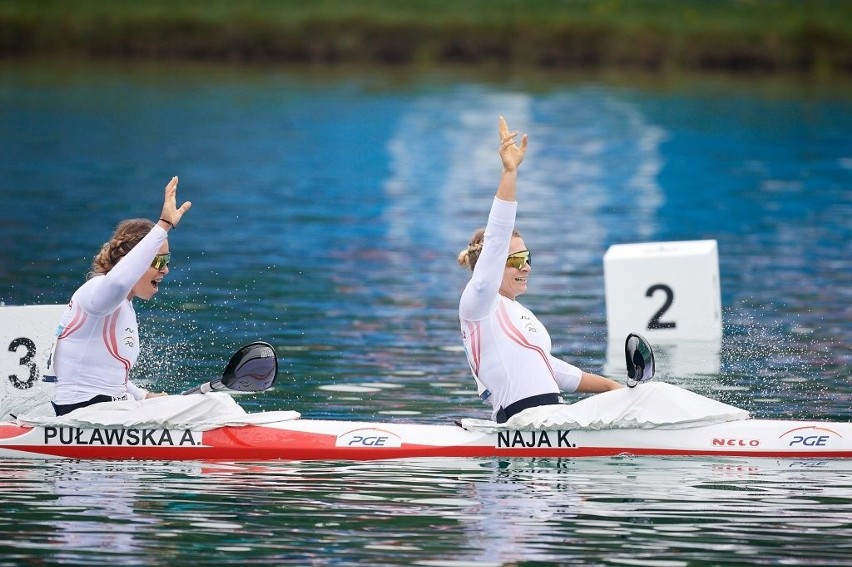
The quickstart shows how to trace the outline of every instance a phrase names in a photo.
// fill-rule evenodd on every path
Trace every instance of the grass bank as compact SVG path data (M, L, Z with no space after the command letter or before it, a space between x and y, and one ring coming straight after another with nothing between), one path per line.
M129 2L86 0L0 0L0 58L59 57L199 60L206 61L419 66L462 64L521 66L549 69L632 69L655 72L682 71L793 72L825 76L852 75L852 2L845 0L297 0L149 0Z

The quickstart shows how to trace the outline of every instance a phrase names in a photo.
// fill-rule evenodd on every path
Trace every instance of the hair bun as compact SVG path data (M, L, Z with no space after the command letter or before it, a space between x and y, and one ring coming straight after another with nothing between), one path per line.
M457 261L460 266L465 267L469 267L469 251L466 247L458 254Z

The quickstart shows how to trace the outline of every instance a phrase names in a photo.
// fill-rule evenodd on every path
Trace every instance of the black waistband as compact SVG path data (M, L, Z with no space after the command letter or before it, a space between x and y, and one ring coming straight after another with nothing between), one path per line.
M114 397L106 395L97 395L90 399L82 402L71 404L65 404L59 405L51 402L57 416L61 416L71 412L71 411L99 403L111 402L117 400Z
M497 423L504 423L513 416L528 408L536 407L544 405L552 405L562 403L559 395L555 393L548 393L524 398L517 401L504 408L502 407L498 410L496 418Z

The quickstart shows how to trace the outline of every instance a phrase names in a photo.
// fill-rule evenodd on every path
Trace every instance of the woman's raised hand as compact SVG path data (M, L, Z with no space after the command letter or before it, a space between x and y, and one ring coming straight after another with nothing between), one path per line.
M517 131L510 132L506 121L504 117L499 116L499 133L501 141L500 151L499 151L504 170L509 171L515 171L523 160L527 149L528 139L526 134L522 136L520 144L516 144Z
M160 219L173 228L179 223L182 217L191 207L191 201L184 202L179 208L176 205L176 195L178 183L178 177L174 176L166 186L165 191L164 202L161 214Z

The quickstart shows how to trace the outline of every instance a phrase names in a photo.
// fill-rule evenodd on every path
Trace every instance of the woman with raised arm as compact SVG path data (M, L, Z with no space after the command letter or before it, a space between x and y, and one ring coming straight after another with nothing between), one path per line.
M191 206L189 200L177 208L176 201L178 178L174 176L166 186L163 208L156 223L146 219L131 219L120 222L110 240L104 244L94 259L86 282L76 290L60 320L55 347L48 363L48 374L56 376L56 388L52 402L57 416L97 403L131 399L139 400L167 394L149 392L134 385L130 379L130 371L137 359L140 349L136 314L131 300L137 298L149 301L159 290L160 284L167 273L170 255L167 237L169 231L174 229Z
M476 230L467 247L459 253L459 264L472 269L472 275L463 292L459 308L462 336L466 354L481 397L484 401L490 398L495 422L502 423L527 408L561 403L560 390L571 392L601 392L622 387L613 380L589 373L551 355L551 339L546 329L532 312L518 302L517 297L526 292L531 268L531 253L527 248L520 232L514 228L517 207L516 196L517 171L527 151L528 141L526 134L516 144L517 132L510 132L504 117L499 117L500 155L504 168L485 228Z

